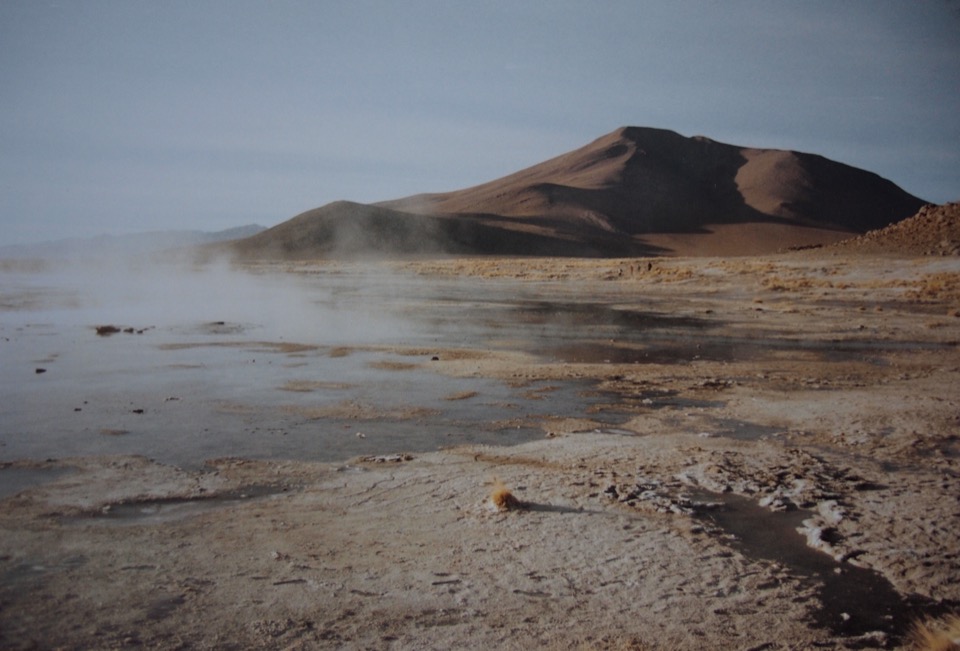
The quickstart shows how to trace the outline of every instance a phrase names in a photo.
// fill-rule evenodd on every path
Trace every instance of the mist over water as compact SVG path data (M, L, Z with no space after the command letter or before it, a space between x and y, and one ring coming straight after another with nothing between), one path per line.
M128 259L109 261L90 261L50 265L38 272L13 271L2 275L2 303L4 324L53 322L73 326L92 326L106 324L163 329L210 322L230 322L271 337L305 338L313 344L337 343L347 335L354 343L377 341L403 327L386 313L364 304L357 290L336 279L312 282L294 274L254 273L233 268L226 261L199 265ZM375 288L379 283L376 278L371 278Z
M429 369L433 350L482 346L503 335L500 323L475 318L493 305L516 299L511 290L474 286L462 281L426 281L371 265L292 273L234 267L223 261L204 264L138 259L109 259L34 266L4 266L0 281L0 460L110 454L139 454L185 467L223 456L341 460L355 455L427 450L470 442L510 444L542 435L542 430L521 423L540 415L579 414L584 385L569 383L527 400L502 382L482 378L452 379Z

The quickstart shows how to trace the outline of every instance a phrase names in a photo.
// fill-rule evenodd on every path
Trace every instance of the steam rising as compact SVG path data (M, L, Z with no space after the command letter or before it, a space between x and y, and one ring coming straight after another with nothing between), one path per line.
M183 466L225 456L340 460L361 455L422 451L458 442L498 443L517 442L541 435L536 428L498 425L515 422L529 410L560 415L579 411L579 387L552 388L548 396L515 396L511 386L483 378L450 378L437 373L433 355L461 346L478 347L503 334L499 319L490 319L489 306L516 300L515 288L478 287L466 280L428 281L370 261L297 267L297 263L253 263L237 266L227 259L205 260L169 254L139 257L81 256L42 263L0 262L0 460L134 453Z
M238 267L225 258L199 263L184 256L169 255L163 260L157 256L85 259L13 265L7 264L2 278L3 306L7 323L48 321L59 325L92 327L105 324L138 328L183 328L202 323L226 322L248 330L251 336L317 344L374 343L409 329L367 299L365 292L380 292L390 276L367 275L360 286L339 276L319 278Z

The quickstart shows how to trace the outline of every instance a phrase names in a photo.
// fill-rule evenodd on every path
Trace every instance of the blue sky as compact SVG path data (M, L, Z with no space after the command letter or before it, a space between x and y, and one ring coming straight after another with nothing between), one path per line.
M739 1L515 1L131 0L1 0L0 5L0 244L171 229L217 230L254 222L269 226L339 198L367 202L476 185L568 151L623 125L660 127L740 145L803 150L873 171L933 203L960 200L960 2L953 0Z

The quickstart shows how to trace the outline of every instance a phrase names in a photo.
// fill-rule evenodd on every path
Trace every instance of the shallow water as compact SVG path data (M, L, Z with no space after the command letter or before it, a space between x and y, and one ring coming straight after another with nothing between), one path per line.
M468 443L512 444L544 436L535 423L540 417L579 416L598 397L585 382L534 383L519 388L485 378L448 378L429 369L434 354L453 348L483 348L503 338L505 328L522 341L536 333L517 332L498 306L516 304L515 289L490 283L432 282L371 272L310 276L254 274L217 269L189 272L171 269L110 269L56 274L10 274L0 277L0 420L0 460L136 453L179 466L194 466L209 458L228 456L336 461L362 454L421 451ZM389 352L389 346L429 351L409 357Z
M432 357L457 348L524 351L552 363L686 364L696 360L739 361L810 359L827 363L852 359L883 365L889 342L807 340L794 331L753 336L748 328L732 329L713 314L673 315L669 304L608 290L600 283L585 296L583 285L449 278L427 280L376 266L321 270L310 274L245 272L214 265L201 269L113 262L30 273L0 272L0 461L112 454L139 454L180 466L197 466L205 459L228 456L336 461L358 455L424 451L467 443L513 444L544 436L539 423L545 417L586 417L614 427L629 419L629 407L677 409L723 405L660 392L630 397L600 394L589 381L555 381L518 386L482 377L450 378L431 370ZM773 432L739 423L718 423L717 434L754 439Z
M24 467L1 467L0 472L0 499L4 499L30 487L54 480L71 472L71 468L43 467L38 468Z

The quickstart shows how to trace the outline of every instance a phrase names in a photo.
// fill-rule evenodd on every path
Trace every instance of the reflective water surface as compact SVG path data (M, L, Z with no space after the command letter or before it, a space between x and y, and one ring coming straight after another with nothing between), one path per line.
M577 416L600 397L584 382L526 383L523 387L485 378L450 378L431 370L430 363L450 349L499 347L531 347L534 341L575 338L578 324L564 320L527 322L528 305L514 286L466 281L432 281L386 274L376 269L346 274L255 274L218 268L191 271L114 266L49 273L7 273L0 276L0 460L111 454L137 454L188 467L210 458L226 456L338 460L357 455L426 450L466 443L512 444L544 435L535 424L538 417Z

